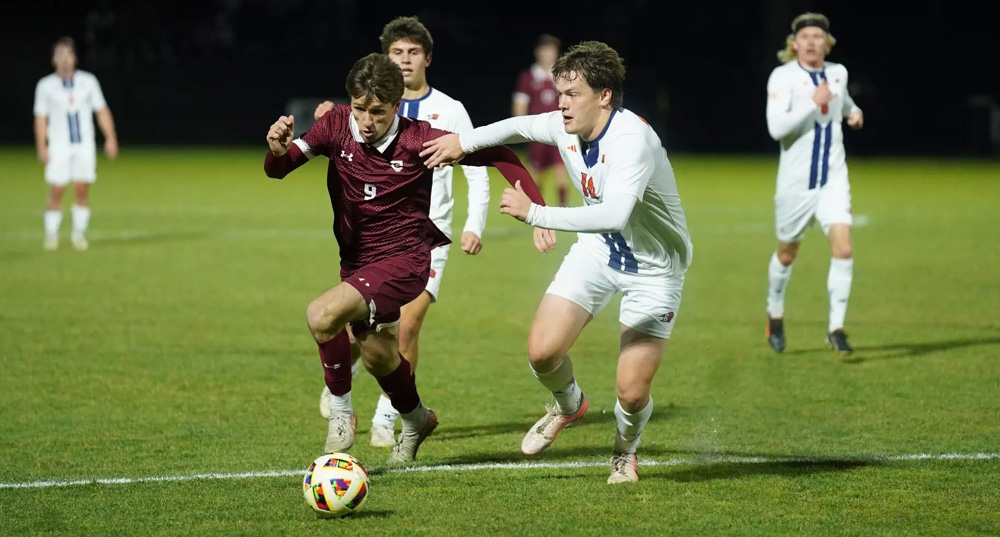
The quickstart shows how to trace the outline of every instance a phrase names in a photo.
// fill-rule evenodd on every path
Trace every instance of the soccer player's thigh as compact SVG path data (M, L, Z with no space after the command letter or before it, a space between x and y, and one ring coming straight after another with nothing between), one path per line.
M801 241L810 223L816 215L819 199L819 191L815 189L806 192L775 195L775 214L776 236L778 241L786 243L797 243Z
M563 261L553 281L548 287L536 313L529 336L529 359L534 363L543 365L549 361L554 366L569 350L587 323L605 307L617 290L616 283L609 272L614 272L607 265L606 261L588 250L586 246L578 242L573 245Z
M50 148L49 155L49 160L45 166L45 180L50 186L57 187L63 187L67 186L71 178L71 154L68 149L58 148Z
M81 150L74 151L70 160L70 179L75 182L89 185L96 181L96 155L95 151Z
M627 412L635 412L644 407L648 398L652 381L658 368L675 323L681 302L684 280L684 275L649 276L633 274L624 274L620 277L623 295L619 320L621 324L620 343L620 353L617 374L616 390L619 400Z

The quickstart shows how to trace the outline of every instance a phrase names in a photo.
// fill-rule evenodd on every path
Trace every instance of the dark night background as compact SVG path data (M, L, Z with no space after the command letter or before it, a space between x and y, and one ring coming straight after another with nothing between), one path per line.
M849 67L852 94L867 116L864 132L847 136L848 151L859 154L940 154L997 155L997 141L990 141L991 115L1000 119L997 66L1000 54L995 21L983 11L989 5L954 2L902 3L785 0L680 2L633 0L617 2L364 2L357 0L315 1L187 0L176 2L38 2L5 8L3 70L1 144L32 144L32 97L37 80L50 72L51 43L64 34L77 40L80 68L97 74L117 122L121 144L224 145L262 143L268 126L293 97L341 98L345 75L356 59L377 49L382 25L397 15L418 15L435 38L434 61L427 74L431 84L463 102L477 125L508 117L515 76L532 62L533 41L543 31L557 35L566 46L587 39L606 41L625 58L628 69L625 106L651 120L670 152L777 152L764 126L765 84L793 17L806 10L826 13L839 42L829 59Z

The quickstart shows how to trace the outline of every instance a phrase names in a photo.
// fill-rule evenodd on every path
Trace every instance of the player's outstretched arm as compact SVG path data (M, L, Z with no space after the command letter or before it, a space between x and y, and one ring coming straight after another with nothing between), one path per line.
M506 144L527 142L531 141L555 145L557 138L563 130L559 111L543 114L510 118L455 135L439 138L425 142L420 156L426 158L425 164L432 168L456 163L465 155L479 150Z
M334 103L331 101L324 101L318 105L314 112L314 120L319 120L321 117L334 108Z

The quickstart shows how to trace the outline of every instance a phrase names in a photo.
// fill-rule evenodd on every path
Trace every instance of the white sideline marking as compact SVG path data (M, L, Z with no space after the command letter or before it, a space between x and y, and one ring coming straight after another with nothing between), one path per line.
M877 455L853 457L748 457L726 456L695 458L679 458L663 460L640 460L640 466L657 466L708 465L713 464L742 464L746 465L782 463L816 464L890 462L899 461L937 461L1000 460L1000 453L946 453L939 454ZM302 476L305 470L281 470L273 471L234 473L214 473L130 478L126 477L76 480L55 480L14 483L0 483L0 489L24 489L62 487L96 484L125 484L159 482L175 482L210 479L237 479ZM510 470L545 469L567 469L601 467L608 466L608 461L483 463L469 464L415 466L398 468L382 468L385 472L400 473L447 471Z

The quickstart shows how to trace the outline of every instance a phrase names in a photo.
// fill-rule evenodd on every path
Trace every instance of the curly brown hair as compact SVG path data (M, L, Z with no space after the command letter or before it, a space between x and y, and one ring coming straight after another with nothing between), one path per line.
M395 18L384 26L383 31L379 39L383 53L388 53L392 43L402 40L411 42L421 46L426 56L431 56L433 48L433 39L428 29L421 23L417 17L409 16L405 16Z
M624 92L625 68L623 60L613 48L601 42L593 41L585 41L572 47L556 61L552 71L553 77L557 80L561 78L568 81L574 80L577 76L581 76L596 93L608 88L612 92L611 105L615 110L621 110L623 106Z
M402 71L386 54L372 53L358 60L348 74L345 87L348 95L352 98L363 98L367 104L373 97L386 104L395 104L401 102L404 91L404 83Z

